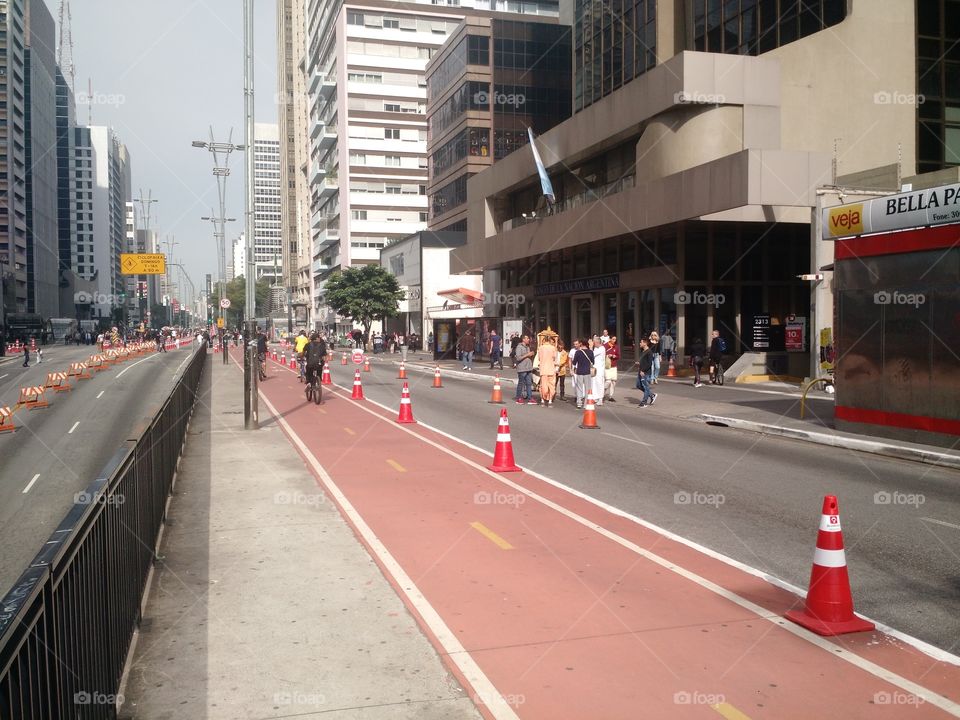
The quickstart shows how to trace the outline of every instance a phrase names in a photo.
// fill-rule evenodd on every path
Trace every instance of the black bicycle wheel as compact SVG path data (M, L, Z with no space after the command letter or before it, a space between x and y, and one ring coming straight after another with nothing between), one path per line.
M722 386L724 383L724 369L721 363L718 363L716 369L716 380L718 385Z
M316 377L313 382L314 386L314 401L316 405L320 405L322 401L322 387L319 383Z
M311 384L307 384L305 391L306 401L309 403L312 399L313 392L313 388Z

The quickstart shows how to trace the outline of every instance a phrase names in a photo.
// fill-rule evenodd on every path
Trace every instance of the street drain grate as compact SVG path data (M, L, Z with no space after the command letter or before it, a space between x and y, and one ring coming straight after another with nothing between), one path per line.
M716 427L730 427L727 424L719 421L712 420L708 420L705 424Z

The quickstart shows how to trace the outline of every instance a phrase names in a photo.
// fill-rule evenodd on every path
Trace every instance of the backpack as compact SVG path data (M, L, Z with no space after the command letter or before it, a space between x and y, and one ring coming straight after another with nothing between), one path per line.
M727 353L728 349L726 340L722 337L719 337L719 348L722 353Z

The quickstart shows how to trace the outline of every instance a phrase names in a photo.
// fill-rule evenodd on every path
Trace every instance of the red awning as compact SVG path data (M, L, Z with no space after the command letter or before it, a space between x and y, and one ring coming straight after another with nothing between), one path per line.
M455 288L438 292L437 295L457 304L464 305L472 305L483 304L483 293L479 291L465 288Z

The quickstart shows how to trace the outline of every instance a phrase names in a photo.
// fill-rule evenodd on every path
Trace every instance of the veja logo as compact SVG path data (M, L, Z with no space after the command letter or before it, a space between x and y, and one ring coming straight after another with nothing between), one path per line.
M846 205L837 207L830 210L828 217L829 228L832 235L845 234L859 234L863 232L863 204Z

